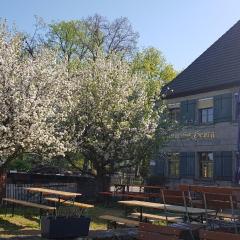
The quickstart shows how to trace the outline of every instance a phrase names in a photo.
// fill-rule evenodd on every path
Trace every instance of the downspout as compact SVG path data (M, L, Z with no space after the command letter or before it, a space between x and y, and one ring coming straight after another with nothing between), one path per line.
M235 97L236 107L235 111L236 115L238 136L237 137L237 143L236 160L236 169L235 180L236 184L240 185L240 89L238 93L235 93Z

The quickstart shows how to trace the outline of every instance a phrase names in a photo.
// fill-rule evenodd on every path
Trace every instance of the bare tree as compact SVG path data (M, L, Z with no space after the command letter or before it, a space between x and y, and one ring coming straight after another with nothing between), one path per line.
M44 37L46 28L46 24L42 18L37 16L35 16L35 19L34 30L32 34L27 33L23 33L23 50L29 54L33 57L39 46L44 44Z
M107 19L97 14L92 17L85 19L84 22L86 27L86 31L89 36L88 48L92 55L95 59L98 49L102 49L108 55L112 53L119 53L124 56L132 55L136 49L137 41L139 34L133 30L132 26L127 18L123 17L115 19L113 22L108 21Z
M138 33L133 30L132 26L129 22L127 18L118 18L110 24L107 30L108 32L106 36L106 52L110 53L115 52L115 53L120 52L126 55L131 54L136 50L137 41L138 37Z
M69 61L76 58L81 60L87 58L96 59L99 50L103 51L107 55L114 53L118 53L123 57L127 57L132 55L136 49L137 41L138 37L138 33L133 30L132 26L127 18L120 18L116 19L112 22L108 21L106 18L96 14L96 15L81 20L63 21L55 23L49 25L49 28L47 40L47 44L52 47L57 48L63 55L67 57Z

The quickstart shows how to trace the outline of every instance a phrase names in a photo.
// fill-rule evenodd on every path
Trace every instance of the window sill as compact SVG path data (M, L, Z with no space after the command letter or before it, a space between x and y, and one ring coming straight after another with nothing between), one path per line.
M180 178L180 176L175 176L177 177L172 176L168 176L169 179L175 180L179 180Z
M209 123L198 123L199 126L210 126L216 124L213 122Z
M195 176L180 176L179 179L195 179Z
M213 178L207 178L201 177L197 180L206 181L210 181L208 182L213 181L216 180L212 177Z
M214 178L215 181L232 181L232 177L223 177L221 178Z

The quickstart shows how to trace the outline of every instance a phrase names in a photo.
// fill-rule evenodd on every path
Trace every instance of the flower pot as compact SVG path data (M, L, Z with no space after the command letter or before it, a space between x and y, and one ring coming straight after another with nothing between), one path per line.
M59 239L72 238L88 236L90 222L90 218L82 216L80 217L61 217L49 216L45 216L41 218L41 233L42 237L52 239Z

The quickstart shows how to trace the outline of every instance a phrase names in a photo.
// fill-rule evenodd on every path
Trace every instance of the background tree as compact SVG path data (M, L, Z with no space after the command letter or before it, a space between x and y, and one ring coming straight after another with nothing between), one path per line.
M162 86L160 81L168 82L175 78L177 74L177 72L173 67L171 64L168 64L165 58L159 50L153 47L150 47L143 50L144 51L137 52L132 62L132 67L134 72L138 72L143 73L147 76L149 80L154 80L158 82L160 82L158 88Z
M64 55L66 55L69 61L71 60L95 59L100 48L107 56L112 53L117 53L124 57L131 56L135 51L138 37L138 33L134 31L130 23L127 18L117 18L111 22L99 15L94 15L93 17L89 17L85 19L68 21L63 21L55 23L49 25L46 41L48 45L59 50Z
M131 63L131 66L133 73L139 73L144 75L146 79L146 87L145 89L148 101L148 104L151 109L152 103L156 103L156 107L154 111L159 115L159 128L156 129L155 135L155 141L148 143L148 138L138 144L138 151L136 151L136 155L138 155L135 169L136 175L140 174L142 177L146 177L148 173L150 159L154 151L156 152L157 148L161 147L161 143L165 141L163 130L176 129L176 124L170 122L167 116L168 115L166 107L163 112L157 112L160 110L157 108L163 106L161 100L161 88L168 82L175 78L177 74L172 65L167 63L165 58L159 50L153 47L149 47L140 52L137 52ZM154 150L147 145L153 145L154 142Z

